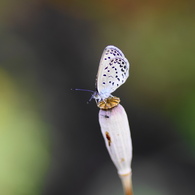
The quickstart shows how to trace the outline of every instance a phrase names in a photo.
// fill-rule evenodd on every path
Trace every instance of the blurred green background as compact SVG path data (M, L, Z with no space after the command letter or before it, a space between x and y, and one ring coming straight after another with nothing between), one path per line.
M120 97L129 117L133 142L134 156L132 165L133 173L133 183L135 195L173 195L194 194L195 146L195 40L195 4L193 0L167 1L158 1L150 0L146 1L116 0L93 1L85 0L81 1L75 0L21 0L17 1L9 0L0 0L0 7L0 172L0 195L55 195L76 195L101 195L106 194L123 195L122 187L114 166L108 156L100 130L98 122L98 110L94 102L85 104L90 97L89 93L69 91L73 88L80 88L93 89L99 61L103 50L106 46L111 44L120 48L128 59L131 64L130 76L126 83L113 94Z

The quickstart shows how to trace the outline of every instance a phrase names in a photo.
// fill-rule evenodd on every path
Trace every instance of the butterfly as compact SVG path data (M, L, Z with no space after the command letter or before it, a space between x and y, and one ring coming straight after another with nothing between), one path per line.
M120 49L112 45L108 45L104 50L100 60L98 72L96 78L96 90L92 95L91 99L94 98L97 104L97 105L100 109L107 110L112 108L118 105L120 101L120 98L111 95L112 91L113 92L124 83L127 79L129 75L130 64ZM86 91L91 91L92 93L91 89Z
M104 50L100 60L99 67L96 79L96 90L92 96L96 101L98 107L105 110L110 109L116 106L117 106L120 101L121 100L117 97L111 95L112 91L113 92L125 82L129 76L129 73L130 65L128 61L121 50L113 45L108 45Z

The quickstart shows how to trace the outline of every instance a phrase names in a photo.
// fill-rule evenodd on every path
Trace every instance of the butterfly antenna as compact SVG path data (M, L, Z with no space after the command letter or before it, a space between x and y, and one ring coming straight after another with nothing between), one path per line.
M73 88L70 90L81 91L85 91L89 92L94 93L94 91L86 89L81 89Z

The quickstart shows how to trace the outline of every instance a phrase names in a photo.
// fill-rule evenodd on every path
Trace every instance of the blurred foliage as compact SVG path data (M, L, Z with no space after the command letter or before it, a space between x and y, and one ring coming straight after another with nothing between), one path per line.
M135 188L134 193L137 195L144 195L142 194L149 195L163 195L167 194L167 192L163 192L158 190L158 189L153 188L155 187L144 186L139 187L141 188Z
M186 93L183 99L179 102L175 108L173 115L174 115L173 117L175 121L175 122L178 126L178 130L180 130L180 132L184 139L186 144L191 146L193 146L188 148L190 152L194 155L193 157L195 158L195 154L194 150L195 146L195 122L194 118L195 114L195 93L192 89L192 91L188 91L188 93Z
M25 93L22 89L19 89L14 80L10 77L8 73L2 69L0 69L0 154L1 158L0 163L0 194L12 195L31 194L41 194L41 188L40 183L42 183L45 172L47 167L49 154L48 151L48 137L46 133L46 125L40 119L31 100L28 96L24 97Z

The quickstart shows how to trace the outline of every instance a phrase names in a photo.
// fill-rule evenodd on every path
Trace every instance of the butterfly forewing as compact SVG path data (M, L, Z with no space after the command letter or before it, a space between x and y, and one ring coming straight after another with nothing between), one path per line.
M100 96L106 97L106 98L110 96L112 92L113 92L125 82L129 75L129 63L127 59L125 57L121 50L114 46L107 46L104 51L101 58L99 66L99 68L97 76L97 89Z

